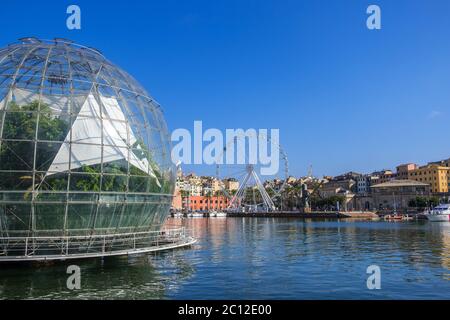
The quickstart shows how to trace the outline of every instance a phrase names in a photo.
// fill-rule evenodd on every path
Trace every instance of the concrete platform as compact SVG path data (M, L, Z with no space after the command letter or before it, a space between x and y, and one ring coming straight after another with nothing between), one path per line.
M279 212L253 212L243 213L239 212L233 213L228 212L226 217L269 217L286 218L321 219L332 219L349 218L349 216L338 212L316 212L306 213L287 211L281 211Z

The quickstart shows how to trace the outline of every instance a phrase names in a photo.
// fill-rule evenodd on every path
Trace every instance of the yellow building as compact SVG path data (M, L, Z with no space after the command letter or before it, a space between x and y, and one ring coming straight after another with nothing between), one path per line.
M237 191L239 188L239 181L238 181L234 179L226 179L225 181L224 179L225 189L230 192Z
M428 183L431 187L431 192L436 193L446 193L449 191L450 175L450 168L434 164L430 164L408 172L409 180L413 180L425 183Z

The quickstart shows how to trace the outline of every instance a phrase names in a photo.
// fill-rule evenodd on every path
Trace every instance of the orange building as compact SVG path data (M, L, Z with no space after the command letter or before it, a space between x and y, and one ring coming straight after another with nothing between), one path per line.
M195 211L212 210L223 210L227 208L229 203L229 199L223 196L214 196L210 197L202 196L191 196L189 197L183 197L183 209Z

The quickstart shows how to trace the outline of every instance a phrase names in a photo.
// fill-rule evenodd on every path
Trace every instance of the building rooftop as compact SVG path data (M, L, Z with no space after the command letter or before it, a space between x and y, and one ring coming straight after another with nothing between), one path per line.
M446 170L450 170L450 168L443 165L442 165L435 163L429 163L429 164L422 166L418 168L419 170L424 169L435 169Z
M412 180L390 180L390 181L372 186L372 188L379 188L394 187L398 187L417 186L429 186L429 184L416 181Z

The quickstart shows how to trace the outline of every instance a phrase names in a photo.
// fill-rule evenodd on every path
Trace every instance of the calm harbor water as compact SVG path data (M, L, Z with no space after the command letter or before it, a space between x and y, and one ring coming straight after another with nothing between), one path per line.
M112 258L34 266L0 265L0 299L238 299L450 299L450 223L362 221L314 221L290 219L260 218L199 218L195 219L172 219L167 223L186 226L199 241L191 248L145 256ZM71 263L81 266L81 290L69 291L66 287L66 269ZM374 264L381 268L381 290L367 290L367 266Z

